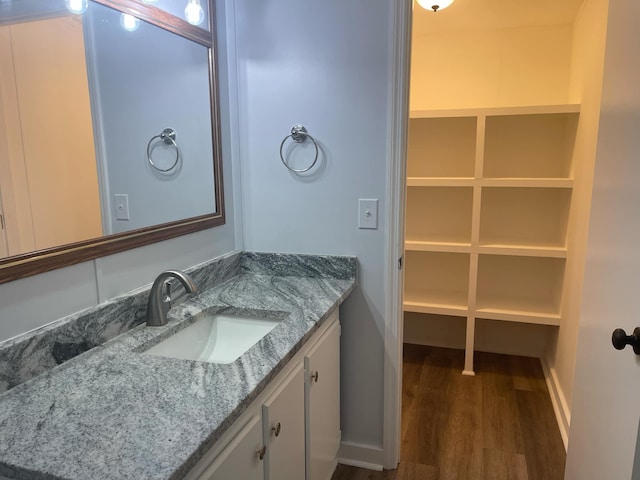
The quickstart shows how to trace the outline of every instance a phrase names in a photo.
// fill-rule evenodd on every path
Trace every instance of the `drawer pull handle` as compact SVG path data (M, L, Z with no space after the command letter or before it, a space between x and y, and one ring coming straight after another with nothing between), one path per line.
M313 379L315 383L317 383L319 378L319 373L320 372L316 371L311 375L311 379Z
M276 426L272 427L272 431L274 431L275 438L276 437L278 437L281 431L281 424L279 421Z
M265 457L267 448L265 444L258 452L257 451L260 460L262 461L264 458Z

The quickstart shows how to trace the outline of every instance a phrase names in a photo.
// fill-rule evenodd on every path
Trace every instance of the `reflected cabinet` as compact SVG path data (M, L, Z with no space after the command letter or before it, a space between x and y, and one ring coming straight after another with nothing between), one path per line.
M467 323L465 373L473 374L473 356L475 319L486 319L560 326L565 276L568 227L572 201L574 168L573 149L579 113L579 105L546 106L412 112L409 133L405 251L406 257L404 311L425 314L425 322L435 315L465 317Z

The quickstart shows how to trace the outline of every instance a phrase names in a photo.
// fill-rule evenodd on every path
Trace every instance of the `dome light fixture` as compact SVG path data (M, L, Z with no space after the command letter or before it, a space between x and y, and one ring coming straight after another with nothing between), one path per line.
M423 8L427 10L431 10L435 12L442 10L446 8L452 4L454 0L416 0L419 5Z

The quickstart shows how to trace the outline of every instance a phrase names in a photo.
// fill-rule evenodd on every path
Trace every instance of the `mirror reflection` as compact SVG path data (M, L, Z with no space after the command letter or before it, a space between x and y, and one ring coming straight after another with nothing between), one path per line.
M166 223L216 212L213 164L211 94L208 47L93 2L82 15L72 14L67 7L68 0L17 0L3 5L0 11L0 225L0 256L10 256ZM172 135L162 133L171 128Z

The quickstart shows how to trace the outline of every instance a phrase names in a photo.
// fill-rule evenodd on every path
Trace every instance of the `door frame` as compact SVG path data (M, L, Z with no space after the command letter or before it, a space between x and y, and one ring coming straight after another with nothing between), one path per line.
M390 2L390 16L393 20L389 41L390 53L388 128L389 133L386 196L388 203L386 222L387 226L386 247L386 290L384 382L383 433L383 468L388 469L397 469L400 457L402 392L403 311L404 241L407 139L409 120L409 101L412 11L413 0L400 0L396 2Z

